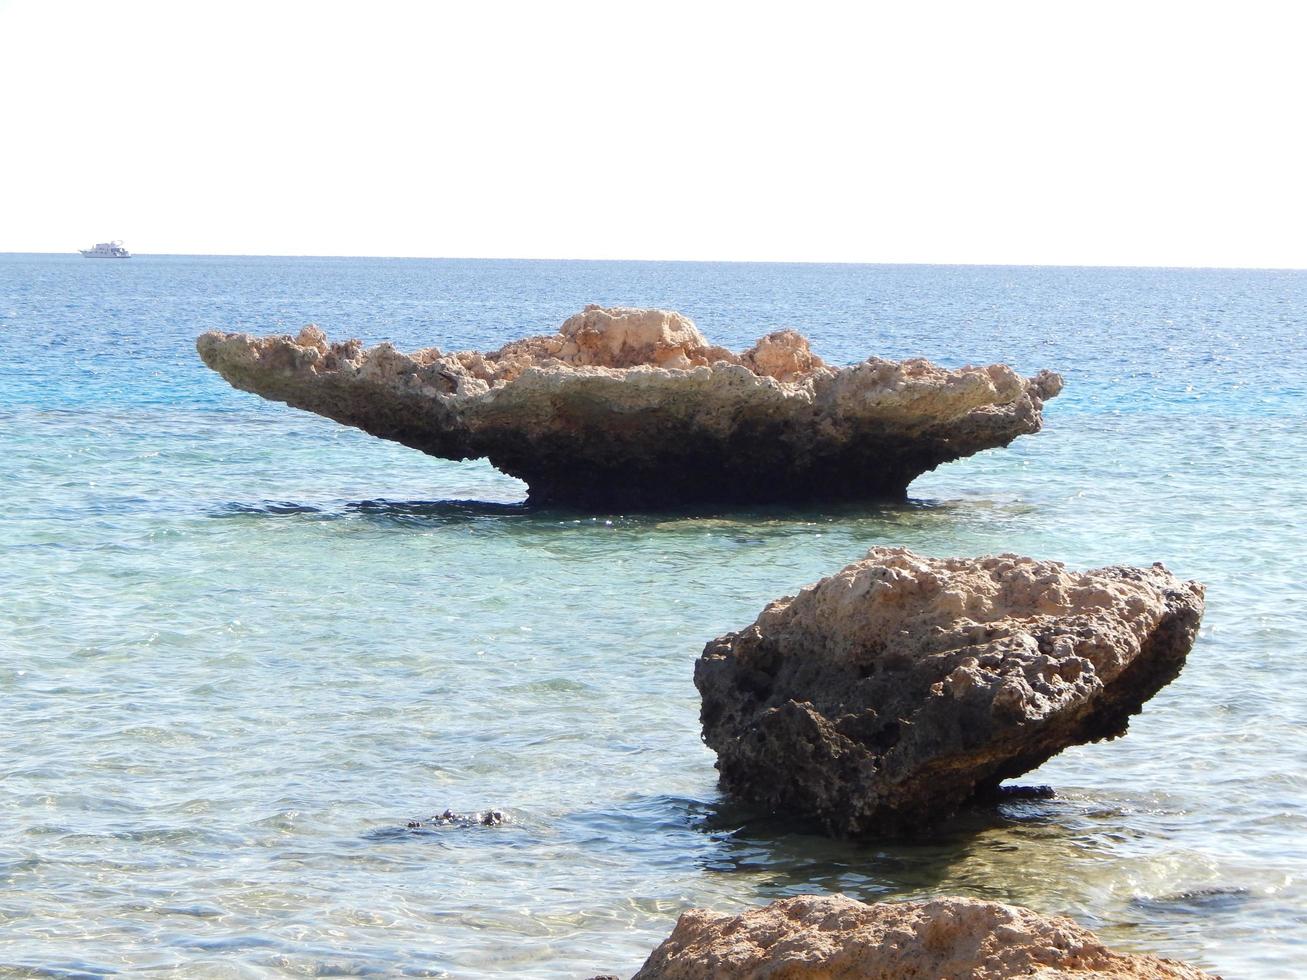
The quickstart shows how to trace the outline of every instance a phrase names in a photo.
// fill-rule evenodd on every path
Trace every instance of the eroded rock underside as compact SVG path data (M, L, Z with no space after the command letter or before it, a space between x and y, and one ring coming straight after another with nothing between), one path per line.
M1112 567L1080 573L1056 563L1009 555L971 559L933 559L902 549L878 548L834 575L767 606L753 625L710 642L696 665L704 740L717 753L722 788L769 811L814 817L833 835L858 836L906 833L951 814L964 802L1036 767L1068 746L1119 736L1147 699L1178 675L1196 636L1203 608L1203 586L1181 582L1163 568Z
M1212 976L1186 964L1153 956L1121 953L1106 947L1095 935L1068 919L1043 916L1024 908L964 898L952 898L913 903L864 904L841 896L798 896L734 916L693 908L682 915L671 935L653 953L633 980L912 980L1000 980L1013 977L1068 978L1079 980L1201 980Z
M920 359L895 362L875 358L844 368L827 366L795 331L776 331L740 355L710 344L688 319L670 311L589 308L567 320L556 335L525 338L492 353L445 353L433 348L406 355L385 343L365 351L358 341L330 344L317 327L306 327L297 338L209 332L196 341L203 361L235 386L443 458L488 458L497 468L528 483L530 502L631 508L681 504L900 499L912 479L942 463L1001 445L1040 428L1043 401L1059 393L1062 379L1048 371L1026 380L1004 365L947 371Z

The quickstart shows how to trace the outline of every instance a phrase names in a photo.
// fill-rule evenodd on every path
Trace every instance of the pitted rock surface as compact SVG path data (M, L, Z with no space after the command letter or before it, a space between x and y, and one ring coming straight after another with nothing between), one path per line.
M846 368L828 366L795 331L777 330L740 355L709 343L690 320L672 311L589 307L566 321L557 334L517 340L492 353L443 353L435 347L404 355L385 342L366 351L358 341L330 344L321 330L311 324L294 337L209 332L196 341L202 360L234 386L451 460L486 457L504 472L526 481L532 503L638 508L684 504L899 499L913 478L945 462L1002 445L1041 428L1043 403L1061 390L1061 377L1047 371L1027 380L1003 365L946 370L919 359L896 362L872 358Z
M753 625L710 642L696 665L704 739L717 754L723 788L770 811L814 817L834 836L901 834L949 815L968 799L1036 767L1068 746L1123 735L1130 716L1180 672L1196 636L1205 601L1201 584L1180 582L1160 565L1073 572L1059 563L1009 555L974 558L927 558L899 548L874 548L859 562L766 607Z
M633 980L1003 980L1018 977L1058 980L1211 980L1211 975L1186 964L1145 954L1129 954L1111 950L1090 932L1068 919L1043 916L1024 908L964 898L947 898L926 902L865 904L843 897L798 896L734 916L695 908L682 914L669 938L654 951Z

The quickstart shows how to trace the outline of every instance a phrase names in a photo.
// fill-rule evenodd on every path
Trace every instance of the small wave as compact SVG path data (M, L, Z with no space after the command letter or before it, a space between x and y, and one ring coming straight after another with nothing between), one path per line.
M20 962L6 962L0 959L0 975L34 978L58 978L58 980L99 980L107 975L116 975L120 971L110 966L80 962L70 963L53 963L36 965Z
M569 678L555 677L546 679L519 683L506 688L507 693L518 694L562 694L589 695L595 693L595 688L587 683Z
M404 526L437 527L486 521L538 516L540 512L522 501L506 503L502 502L470 500L396 501L373 499L345 504L345 512L377 523Z
M209 514L214 518L312 516L324 519L340 519L353 516L381 522L392 522L398 524L449 524L486 519L534 515L541 512L532 509L524 502L505 503L470 500L392 501L381 499L369 499L360 501L341 502L329 507L290 501L226 502Z
M1134 907L1154 913L1188 917L1223 911L1233 911L1243 906L1255 897L1251 889L1240 886L1211 886L1191 889L1159 896L1136 896L1130 901Z

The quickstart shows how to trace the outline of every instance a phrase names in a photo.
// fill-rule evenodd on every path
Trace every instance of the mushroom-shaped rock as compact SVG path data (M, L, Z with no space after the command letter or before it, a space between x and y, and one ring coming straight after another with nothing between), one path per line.
M875 548L862 560L765 608L753 625L710 642L695 667L705 742L717 753L721 783L729 793L773 811L814 817L834 836L865 836L902 833L953 813L961 803L1039 765L1068 746L1123 735L1130 716L1180 672L1198 631L1205 595L1199 582L1180 582L1159 564L1147 569L1121 566L1077 573L1056 562L1006 555L970 559L922 557L902 548Z
M946 371L920 359L895 362L872 358L845 368L828 367L793 330L773 332L741 356L709 343L690 320L672 311L590 307L566 321L557 334L517 340L492 353L443 353L434 347L404 355L386 343L366 350L356 341L332 344L312 325L293 338L210 332L196 341L202 360L238 388L304 409L431 454L452 459L487 458L502 471L527 481L531 502L633 508L695 503L792 502L902 498L911 480L941 463L1001 445L1040 428L1043 402L1060 391L1061 379L1048 371L1026 380L1004 365Z
M633 980L905 980L1002 980L1015 977L1081 980L1210 980L1211 975L1186 964L1150 955L1129 954L1109 949L1092 933L1068 919L1043 916L1024 908L965 898L946 898L925 902L866 904L841 896L797 896L733 916L694 908L681 915L671 935L655 950Z

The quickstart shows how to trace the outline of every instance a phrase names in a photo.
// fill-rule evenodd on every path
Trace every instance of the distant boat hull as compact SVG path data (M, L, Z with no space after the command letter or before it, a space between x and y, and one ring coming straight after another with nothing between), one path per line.
M98 243L93 249L79 250L82 256L88 258L131 258L131 253L123 247L121 241L116 241L105 243Z

